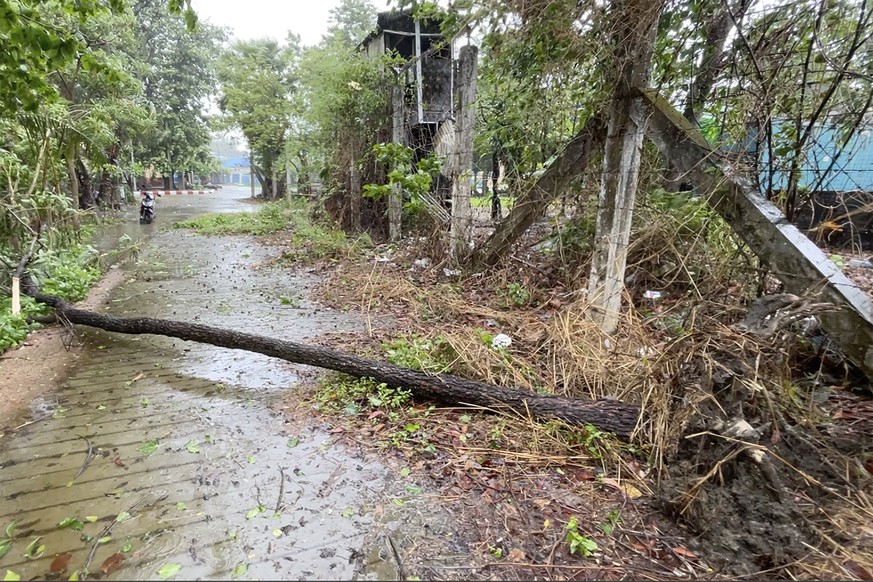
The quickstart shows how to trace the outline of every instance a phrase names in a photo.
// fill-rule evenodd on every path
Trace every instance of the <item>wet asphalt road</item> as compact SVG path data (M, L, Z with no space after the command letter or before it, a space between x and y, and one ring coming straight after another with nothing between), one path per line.
M54 576L65 580L75 571L109 579L156 579L175 572L175 579L394 579L398 574L385 544L389 532L402 543L402 529L429 528L430 535L453 535L420 494L413 495L394 470L374 459L364 460L333 443L330 435L312 428L296 434L269 407L298 382L292 366L265 356L154 336L127 336L79 327L85 354L65 384L34 402L22 419L33 423L0 440L0 529L17 522L11 548L0 560L0 572L13 571L24 580ZM251 211L246 189L226 189L204 195L177 195L158 199L157 218L153 225L139 225L132 210L125 223L109 229L99 245L106 249L123 234L142 242L143 252L119 265L128 279L114 290L104 311L116 315L139 315L194 321L299 341L327 332L360 327L357 317L321 308L306 301L307 290L315 281L279 268L254 268L275 253L245 237L204 237L169 227L173 222L208 212ZM383 506L406 509L385 512Z

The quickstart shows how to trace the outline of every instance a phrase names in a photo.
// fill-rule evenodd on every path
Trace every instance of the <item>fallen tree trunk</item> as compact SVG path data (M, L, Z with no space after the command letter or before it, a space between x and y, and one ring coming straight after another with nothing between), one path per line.
M456 404L475 405L501 411L509 411L540 420L557 419L573 425L590 425L627 439L636 427L640 412L639 406L608 399L591 400L542 395L519 389L511 389L446 374L430 374L329 349L199 324L152 318L121 318L74 308L62 299L41 294L30 289L26 293L35 299L56 309L58 316L73 323L125 334L154 334L258 353L292 362L336 371L360 378L371 378L391 386L409 389L416 397Z

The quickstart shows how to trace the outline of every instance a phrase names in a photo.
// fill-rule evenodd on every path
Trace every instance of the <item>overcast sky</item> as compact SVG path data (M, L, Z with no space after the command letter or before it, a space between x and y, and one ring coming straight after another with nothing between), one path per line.
M284 40L289 30L300 35L303 45L315 45L326 31L330 10L339 4L339 0L193 0L192 4L199 17L215 25L229 27L238 40L267 37ZM386 10L390 4L389 0L372 0L378 12Z

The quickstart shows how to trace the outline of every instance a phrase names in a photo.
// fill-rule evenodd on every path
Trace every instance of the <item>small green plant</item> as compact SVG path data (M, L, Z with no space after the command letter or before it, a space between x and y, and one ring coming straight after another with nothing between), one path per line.
M399 448L420 431L421 425L414 422L408 422L398 430L391 433L390 442L394 447Z
M576 516L572 516L565 527L566 533L565 541L568 543L570 553L575 555L578 551L583 557L588 557L592 556L594 551L598 550L598 543L579 532L578 525L578 520Z
M357 379L343 374L333 374L322 379L321 386L316 396L316 400L320 408L352 414L357 414L363 409L373 410L379 408L391 411L402 409L411 399L411 392L400 388L391 388L384 384L368 378Z
M431 372L442 373L448 371L453 363L457 358L457 354L448 341L442 336L438 336L432 339L414 337L407 339L400 339L383 344L383 349L389 362L396 365Z
M621 509L612 509L608 514L606 523L601 524L600 528L606 535L610 535L614 530L617 525L621 522Z
M505 288L498 290L498 294L503 298L503 307L509 307L513 306L520 307L530 304L531 296L530 291L522 284L514 282L510 282Z

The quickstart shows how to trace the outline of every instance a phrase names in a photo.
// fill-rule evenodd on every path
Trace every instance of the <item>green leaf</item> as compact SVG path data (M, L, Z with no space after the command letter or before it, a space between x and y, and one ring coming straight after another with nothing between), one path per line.
M186 445L186 450L192 454L196 454L200 452L200 448L198 446L197 447L198 443L197 441L192 439Z
M13 543L13 539L4 539L0 541L0 559L11 549Z
M249 456L248 457L248 463L253 464L257 463L256 462L256 460L255 456L251 455Z
M68 579L70 581L79 581L80 579L80 575L78 570L72 573Z
M144 454L149 455L153 454L158 448L158 443L155 441L148 441L141 446L136 450Z
M272 534L276 537L280 537L284 534L283 533L281 529L274 529L272 532Z
M85 519L85 521L92 523L96 522L99 518L98 516L86 516Z
M407 485L405 488L406 492L412 495L420 495L422 492L422 488L418 486L414 485Z
M110 535L100 537L97 542L99 544L103 544L107 543L112 540L112 536Z
M58 525L58 529L70 528L77 531L82 530L84 526L84 523L76 517L65 517Z
M5 529L5 534L7 538L13 538L15 530L17 523L18 522L14 521L10 523L9 523Z
M259 505L259 506L250 510L246 513L246 519L251 519L256 516L265 511L264 507Z
M342 511L342 517L350 517L355 514L355 509L350 507L348 507Z
M118 514L116 518L116 522L121 523L130 519L131 515L126 511L123 511Z
M168 563L163 566L158 570L157 575L162 579L166 579L171 578L177 575L182 568L181 564L175 563Z
M411 470L407 467L405 467L400 470L400 476L406 478L404 477L408 477L411 473Z
M7 570L3 579L4 581L15 582L20 581L21 579L20 575L12 571L7 569Z
M289 448L292 448L297 447L300 441L299 437L293 437L289 439L288 438L287 444Z
M248 563L241 563L236 566L232 572L232 577L237 578L243 576L247 572L248 568Z
M28 545L25 550L25 557L31 559L35 559L41 557L45 550L45 545L39 543L43 537L38 536L31 541Z
M126 541L124 545L122 547L120 551L124 553L128 553L132 550L133 546L133 545L131 541Z
M187 509L187 507L185 503L183 502L178 502L176 505L177 510L183 511Z

